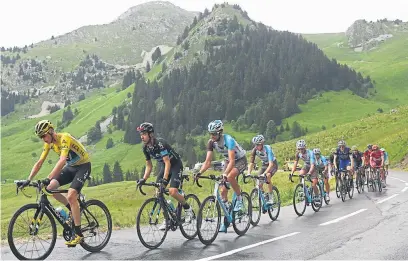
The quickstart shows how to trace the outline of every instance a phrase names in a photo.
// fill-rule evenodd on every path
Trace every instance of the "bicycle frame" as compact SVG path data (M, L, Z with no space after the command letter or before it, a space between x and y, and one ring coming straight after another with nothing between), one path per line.
M266 177L262 177L250 175L245 176L244 174L243 179L244 183L246 184L249 182L246 182L246 178L251 178L255 179L255 185L257 190L258 196L258 197L261 201L263 212L268 211L271 207L272 206L268 206L264 196L264 191L260 188L262 187L264 183L269 184L266 180Z
M307 203L312 203L312 197L309 191L311 188L313 191L313 186L307 186L305 182L305 176L301 175L294 175L292 176L299 177L299 183L303 185L303 192L305 196L306 194ZM291 177L290 178L291 182L294 182ZM313 182L310 180L306 180L311 183Z
M232 212L234 204L235 205L236 198L236 194L234 191L232 201L230 208L231 209L227 209L227 208L221 197L220 190L219 192L219 187L223 185L228 189L227 182L223 180L220 181L216 181L214 185L214 192L213 194L219 203L224 213L224 217L226 217L228 222L231 223L232 223L233 219L232 215L233 211Z

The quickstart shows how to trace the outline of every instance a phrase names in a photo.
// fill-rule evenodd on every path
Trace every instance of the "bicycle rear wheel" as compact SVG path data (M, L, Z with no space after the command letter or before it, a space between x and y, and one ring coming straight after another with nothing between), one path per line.
M99 252L106 246L110 239L112 231L112 219L110 213L108 209L104 203L98 200L93 199L85 202L85 208L82 212L81 222L82 224L85 219L88 223L85 227L83 223L81 229L84 235L84 241L80 245L86 250L90 252ZM102 242L98 244L94 245L92 241L95 241L101 238L103 238ZM94 210L89 210L95 207L97 208Z
M144 202L139 211L137 216L136 225L137 233L139 238L141 242L146 248L153 249L158 248L164 241L166 237L168 229L168 222L169 222L167 209L161 204L157 198L150 198ZM154 241L150 240L146 235L150 230L158 231L153 233L153 237L157 234L159 234L158 240ZM164 231L160 230L157 226L164 223L165 227ZM159 221L160 216L163 218ZM142 212L146 209L146 213ZM147 232L143 231L145 228Z
M197 196L193 194L190 194L185 196L186 201L192 209L193 211L193 217L192 217L190 222L188 223L184 222L179 226L181 232L185 238L190 240L196 237L198 232L197 229L197 215L199 211L200 206L200 202ZM185 217L186 215L187 214L182 215ZM185 212L184 208L182 211Z
M8 238L8 243L13 254L20 260L44 260L50 255L55 246L57 235L57 230L55 221L51 213L47 210L43 213L38 204L27 204L15 212L9 223L7 236ZM17 231L20 235L20 239L12 234ZM40 254L40 250L43 253L39 256L33 257L34 252ZM40 236L39 234L44 231L40 230L44 228L45 232ZM24 222L18 223L20 219ZM24 240L28 243L23 244ZM20 253L20 251L24 251L24 253Z

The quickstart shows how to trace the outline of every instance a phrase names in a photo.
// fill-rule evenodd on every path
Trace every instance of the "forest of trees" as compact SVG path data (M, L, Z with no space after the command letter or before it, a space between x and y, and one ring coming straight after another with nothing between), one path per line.
M159 84L155 81L146 83L143 78L136 79L136 87L133 94L132 106L127 124L124 141L133 144L141 141L134 129L137 125L144 121L152 122L158 132L171 142L186 146L189 133L200 134L205 130L209 121L216 119L232 121L244 128L252 128L255 132L266 133L272 137L277 133L271 126L267 132L268 122L272 121L275 126L281 125L283 119L300 111L298 105L307 101L323 91L349 89L358 96L366 97L369 88L373 87L369 77L365 78L345 65L338 64L336 60L329 60L317 46L292 33L275 31L258 23L258 30L251 30L247 27L227 25L218 30L233 30L223 45L218 45L216 49L210 40L206 42L206 50L210 54L205 64L199 60L189 68L175 69L166 75ZM308 129L303 129L295 123L292 134L297 136L306 133Z
M9 113L14 111L16 103L17 104L23 104L27 102L29 98L29 93L24 92L23 94L17 94L8 90L1 89L1 116L3 116L9 114Z

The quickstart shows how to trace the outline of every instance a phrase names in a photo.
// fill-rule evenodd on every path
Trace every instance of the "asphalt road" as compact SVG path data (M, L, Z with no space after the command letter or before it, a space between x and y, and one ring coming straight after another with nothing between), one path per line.
M408 172L390 171L387 187L381 192L365 192L359 195L356 189L352 200L348 199L343 203L332 191L330 205L324 205L317 214L308 206L304 216L298 217L291 206L281 208L281 212L277 221L271 222L267 214L263 215L258 226L250 228L245 236L238 237L230 226L228 233L220 233L212 245L205 247L197 238L189 241L184 238L179 231L173 232L169 231L166 239L159 249L153 250L146 249L139 241L135 229L114 231L110 241L103 251L91 254L79 247L70 250L64 245L64 241L59 239L53 252L47 259L81 260L121 259L142 260L244 260L267 259L271 260L282 259L342 259L346 260L355 259L408 259L408 245L406 241L408 232L408 221L405 215L408 214ZM1 246L1 260L16 259L7 246Z

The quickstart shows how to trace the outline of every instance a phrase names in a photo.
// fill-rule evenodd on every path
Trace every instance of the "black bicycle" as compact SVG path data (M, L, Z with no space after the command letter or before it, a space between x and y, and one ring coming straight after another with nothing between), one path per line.
M348 171L344 169L340 169L342 170L339 170L340 176L338 180L337 180L341 196L342 201L344 202L346 198L347 193L348 195L351 200L354 194L354 183L352 175L348 173Z
M9 223L8 230L8 243L13 254L20 260L32 260L37 259L42 260L48 257L51 253L55 245L57 237L56 219L63 228L63 238L67 241L71 241L75 236L74 223L70 215L67 221L57 212L49 201L47 197L59 193L68 193L68 190L49 190L45 187L49 184L47 180L39 180L30 183L28 186L36 188L37 199L38 203L25 205L15 212ZM84 249L90 252L96 252L100 251L106 246L110 239L112 231L112 222L110 213L107 207L101 201L93 199L85 201L85 196L79 192L78 200L80 208L81 218L81 231L84 235L84 239L80 244ZM105 219L101 218L96 219L95 210L90 211L91 207L96 207L104 213ZM17 187L17 195L20 187L26 182L24 179L19 181L14 181ZM103 239L101 243L93 246L92 242L102 238ZM106 227L101 227L102 221L106 221ZM25 196L31 198L32 196L26 194L21 190ZM40 255L36 257L33 257L34 252ZM22 244L25 240L29 240L26 244ZM22 224L17 222L22 219ZM39 193L41 196L38 202ZM105 236L100 235L105 233Z
M361 166L357 168L356 182L357 190L359 194L363 192L364 192L364 187L366 183L367 174L366 176L364 168L365 167Z
M141 242L146 248L153 249L157 248L164 242L169 228L173 231L177 230L178 227L184 237L190 240L197 236L196 213L198 213L200 202L197 196L193 194L189 194L185 196L185 200L193 210L193 215L187 223L186 220L186 213L182 213L184 210L180 202L175 209L170 200L166 200L165 195L169 196L169 190L164 188L161 183L151 182L152 183L136 184L141 194L146 195L142 189L142 186L152 186L158 189L158 191L155 196L146 200L142 205L137 215L136 226L138 236ZM182 174L181 183L179 191L180 194L184 195L182 189L183 179L190 180L187 174ZM153 239L158 233L159 237L158 241L147 239L148 233L153 231L152 235ZM162 230L156 226L165 224L165 229ZM144 210L148 210L146 214L142 215ZM145 229L147 231L141 231Z

